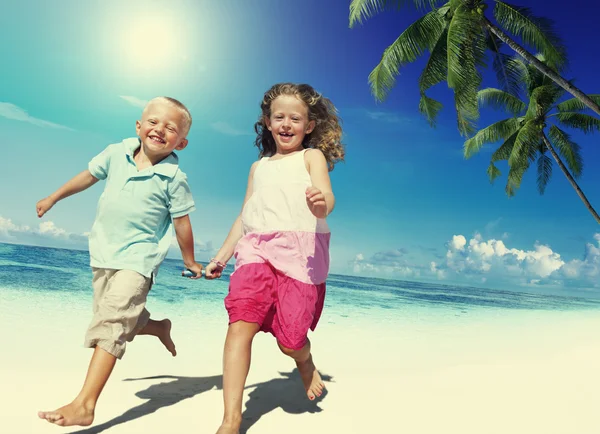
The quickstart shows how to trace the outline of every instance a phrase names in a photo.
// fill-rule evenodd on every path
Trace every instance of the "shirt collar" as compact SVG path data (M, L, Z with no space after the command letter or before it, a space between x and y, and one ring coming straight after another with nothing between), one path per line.
M173 152L158 163L152 166L151 168L154 173L171 178L174 177L178 169L178 156ZM131 163L135 164L134 155L135 150L139 148L141 144L140 138L130 138L123 141L125 145L127 158Z

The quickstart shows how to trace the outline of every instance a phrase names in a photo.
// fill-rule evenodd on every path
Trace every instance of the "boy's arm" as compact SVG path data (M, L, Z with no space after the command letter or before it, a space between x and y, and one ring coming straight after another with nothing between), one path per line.
M80 192L90 187L96 183L99 180L93 176L89 170L85 170L74 177L66 183L55 192L49 196L39 201L36 205L37 214L40 218L48 211L59 201L67 197Z
M201 277L202 268L203 268L201 264L196 263L195 259L193 234L189 215L185 215L185 216L174 218L173 221L177 239L182 255L184 266L195 274L194 278Z

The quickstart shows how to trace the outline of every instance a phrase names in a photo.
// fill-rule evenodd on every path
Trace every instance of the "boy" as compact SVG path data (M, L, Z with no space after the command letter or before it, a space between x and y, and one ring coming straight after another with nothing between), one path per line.
M37 213L40 218L59 200L87 189L101 179L106 179L106 186L99 200L96 218L89 239L90 263L93 271L94 315L86 334L84 346L95 348L82 390L72 403L51 412L38 412L39 417L60 426L80 425L85 426L92 424L97 400L112 371L117 359L121 359L125 351L126 341L131 341L137 335L152 335L157 337L174 357L176 352L170 333L171 324L170 320L154 321L145 307L146 298L161 262L165 257L171 241L171 222L174 226L185 267L194 273L194 278L201 277L202 266L195 262L193 236L188 214L196 208L185 175L178 167L178 158L172 151L183 150L188 143L186 137L192 122L190 113L183 104L173 98L159 97L150 101L143 110L141 120L136 121L136 133L138 137L111 145L90 161L88 169L77 175L51 195L37 203Z

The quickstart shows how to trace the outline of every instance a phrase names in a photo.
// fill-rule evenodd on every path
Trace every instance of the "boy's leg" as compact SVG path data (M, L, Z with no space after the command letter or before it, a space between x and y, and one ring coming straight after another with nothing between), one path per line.
M94 288L94 316L87 331L84 346L94 348L94 353L88 369L88 373L81 392L72 403L53 412L38 412L39 417L62 426L75 425L89 425L93 422L95 406L99 396L111 373L117 358L121 358L125 351L127 337L132 335L133 331L140 320L149 286L148 279L138 273L128 270L120 270L98 269L94 268L92 284Z
M307 395L310 400L313 400L322 395L325 386L317 369L314 364L310 349L311 349L310 341L307 337L306 344L299 350L295 350L285 347L278 341L278 345L281 351L288 356L294 359L303 382Z
M93 422L95 409L97 401L112 371L117 360L115 356L96 346L91 360L83 387L79 394L73 402L54 411L48 412L39 411L38 415L39 417L57 425L64 426L78 425L87 426Z
M158 337L168 351L174 356L176 356L176 352L175 345L171 337L171 330L172 324L169 319L164 319L160 321L157 321L150 319L150 313L145 307L148 294L152 286L152 278L148 278L147 283L147 287L143 290L137 293L136 297L132 301L138 305L139 316L138 316L136 325L127 337L127 341L131 342L136 335L149 335Z
M250 365L251 357L251 348L253 339L260 327L257 323L251 323L243 321L237 321L229 326L224 349L223 366L224 415L222 424L216 434L238 434L242 419L242 404L243 392Z
M150 335L158 337L163 344L170 353L174 356L176 356L176 350L175 345L171 337L171 329L172 325L170 319L165 319L161 321L157 321L149 319L145 326L136 334L141 335Z

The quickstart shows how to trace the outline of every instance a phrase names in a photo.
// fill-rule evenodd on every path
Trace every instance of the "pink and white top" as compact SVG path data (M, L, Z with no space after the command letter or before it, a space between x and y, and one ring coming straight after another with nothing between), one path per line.
M305 149L289 156L276 160L266 157L261 158L254 172L252 188L253 192L242 211L243 236L237 244L235 252L236 263L235 270L247 264L256 263L268 263L274 268L286 275L303 283L318 285L326 281L329 269L329 251L330 231L325 219L316 218L308 208L305 192L312 183L304 161Z

